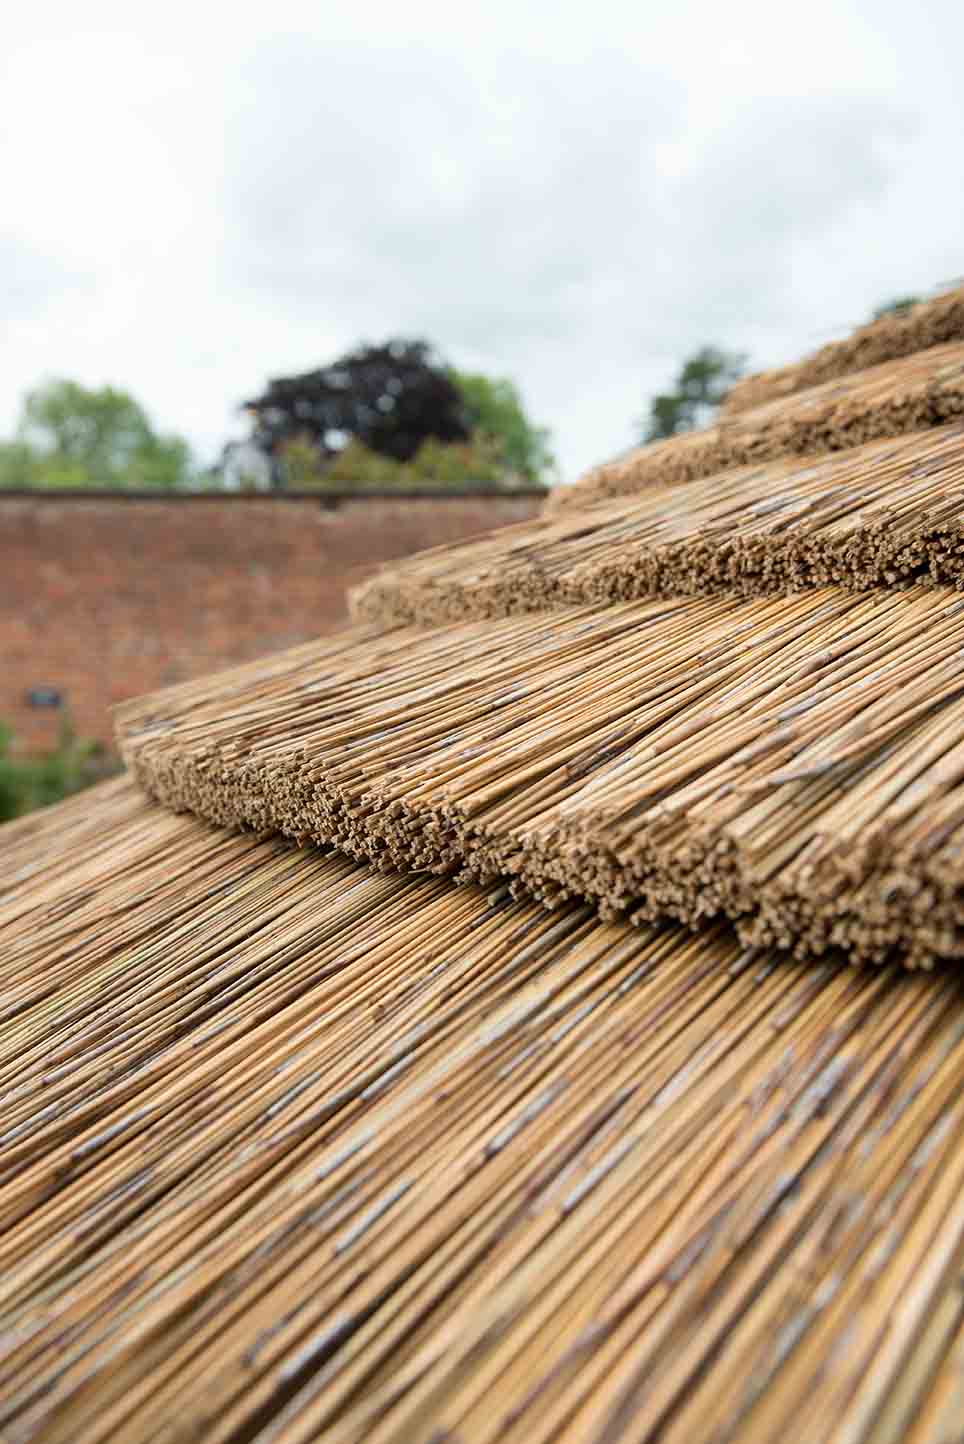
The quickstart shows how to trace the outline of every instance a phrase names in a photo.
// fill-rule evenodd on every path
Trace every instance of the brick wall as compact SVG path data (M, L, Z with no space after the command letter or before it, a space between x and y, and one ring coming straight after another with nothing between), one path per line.
M380 562L533 516L540 502L531 495L362 498L183 497L179 498L0 494L0 720L13 728L20 749L38 751L56 744L60 712L28 704L28 691L51 687L64 697L76 730L84 736L110 742L110 707L120 700L306 640L345 622L345 589L371 573Z

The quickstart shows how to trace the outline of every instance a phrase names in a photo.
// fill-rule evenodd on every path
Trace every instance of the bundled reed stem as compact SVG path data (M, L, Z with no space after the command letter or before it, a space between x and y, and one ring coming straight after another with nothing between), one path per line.
M958 423L896 440L873 443L815 463L794 459L737 469L674 488L649 489L638 496L548 516L468 542L438 548L386 567L352 595L355 618L384 625L436 625L647 596L731 594L753 596L831 585L862 590L924 580L959 587L964 583L964 428Z
M710 427L642 447L624 457L595 468L574 485L556 488L546 506L551 512L580 507L612 497L635 494L647 487L693 481L730 467L756 464L782 457L824 455L873 441L943 424L964 414L964 344L954 343L891 362L723 418Z
M426 1444L784 1443L790 1438L942 1444L959 1424L964 1331L964 974L912 975L898 965L964 959L964 602L943 584L961 584L962 428L949 426L802 468L795 454L833 452L964 414L964 346L956 343L779 401L599 471L562 502L571 506L749 462L745 469L434 554L379 577L355 603L374 624L122 707L117 730L132 772L165 812L123 778L0 832L0 1434L12 1444ZM752 396L963 334L960 298L865 332L788 373L743 383L729 409ZM380 626L458 619L434 633ZM247 833L212 831L184 810Z
M53 1444L164 1443L393 1444L455 1437L465 1444L606 1444L617 1439L688 1441L714 1436L751 1444L833 1436L886 1444L914 1420L913 1444L938 1444L953 1413L963 1339L959 1284L964 1256L964 1002L960 978L806 965L739 949L730 934L604 925L573 905L554 914L496 891L379 875L341 858L220 833L156 809L117 783L45 817L51 871L30 876L30 836L0 834L0 858L22 881L0 905L2 1128L0 1132L0 1428L5 1439Z
M783 367L751 375L736 383L724 402L723 415L732 415L859 370L904 357L940 344L964 340L964 288L955 288L898 313L889 313L860 327L848 337L828 344L807 358Z
M608 916L673 917L692 924L722 912L735 921L744 940L816 955L835 944L860 961L897 955L913 965L964 956L961 902L964 793L964 602L943 589L857 596L832 589L772 600L674 599L418 632L351 633L271 659L263 677L253 666L126 706L118 717L119 740L135 776L156 799L222 823L329 844L379 867L432 871L485 882L509 876L545 902L588 898Z

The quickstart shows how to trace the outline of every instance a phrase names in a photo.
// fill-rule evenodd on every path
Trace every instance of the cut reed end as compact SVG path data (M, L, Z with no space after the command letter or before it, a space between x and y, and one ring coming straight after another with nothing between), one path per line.
M365 631L275 660L265 670L182 688L162 706L126 707L118 732L125 756L146 791L173 809L192 811L220 824L315 841L382 868L516 882L537 897L583 899L607 913L696 923L720 913L733 919L746 941L815 956L836 945L858 960L964 958L958 896L964 872L964 607L952 591L916 587L902 593L850 595L834 587L766 601L702 598L630 603L377 636Z
M964 585L964 426L957 422L902 437L874 442L818 460L790 458L735 469L675 487L649 488L635 496L611 500L580 510L566 510L462 544L423 553L388 566L352 594L351 605L355 619L385 625L436 626L588 604L611 603L650 596L713 595L760 596L834 585L853 590L889 589L921 581L956 587Z

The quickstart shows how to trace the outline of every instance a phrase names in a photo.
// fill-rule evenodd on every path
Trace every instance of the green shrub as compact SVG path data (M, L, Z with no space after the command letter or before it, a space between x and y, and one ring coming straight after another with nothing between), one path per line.
M48 754L37 757L18 757L11 753L12 734L8 728L0 723L0 823L58 801L80 790L106 773L103 755L96 745L76 738L69 718L64 717L57 748Z
M293 489L310 488L439 489L486 486L498 491L525 482L526 477L508 472L502 460L498 442L477 433L467 442L446 443L430 437L422 443L414 457L404 462L379 454L353 438L331 460L323 461L316 449L303 438L288 442L281 451L287 485Z

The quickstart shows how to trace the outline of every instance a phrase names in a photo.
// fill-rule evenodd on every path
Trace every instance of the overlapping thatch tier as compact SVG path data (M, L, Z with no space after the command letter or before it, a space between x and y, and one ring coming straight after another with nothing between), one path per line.
M956 288L897 313L889 313L860 327L848 337L828 344L801 361L746 377L734 385L723 404L723 415L731 415L862 369L907 356L935 345L964 340L964 288Z
M352 594L352 609L356 619L390 625L435 625L653 595L762 594L835 584L857 590L922 579L958 587L964 583L964 425L954 423L934 430L874 443L815 462L793 458L728 471L678 487L649 489L637 496L547 516L464 543L434 549L386 567Z
M273 660L263 680L254 665L125 706L118 717L121 746L138 779L158 800L218 821L330 844L379 866L447 872L482 881L508 875L549 903L568 896L593 899L607 916L675 917L691 923L721 912L736 920L745 940L816 954L837 943L858 959L880 959L894 951L913 964L964 956L961 898L964 833L964 600L940 588L858 596L830 589L772 600L677 599L376 636L361 630Z
M436 879L384 877L341 858L225 834L158 810L115 783L48 815L49 865L0 904L2 1122L0 1126L0 1434L50 1444L238 1444L401 1444L443 1439L468 1444L605 1444L629 1438L752 1444L824 1438L942 1444L957 1426L964 1339L964 995L960 977L806 965L739 950L729 935L605 926L574 906L558 912ZM5 866L30 867L16 840L0 831Z
M956 343L881 365L724 419L705 429L647 445L591 471L574 485L555 489L547 505L549 512L581 507L612 497L635 494L647 487L691 481L730 467L751 465L786 456L820 456L876 440L938 425L964 415L964 344Z

